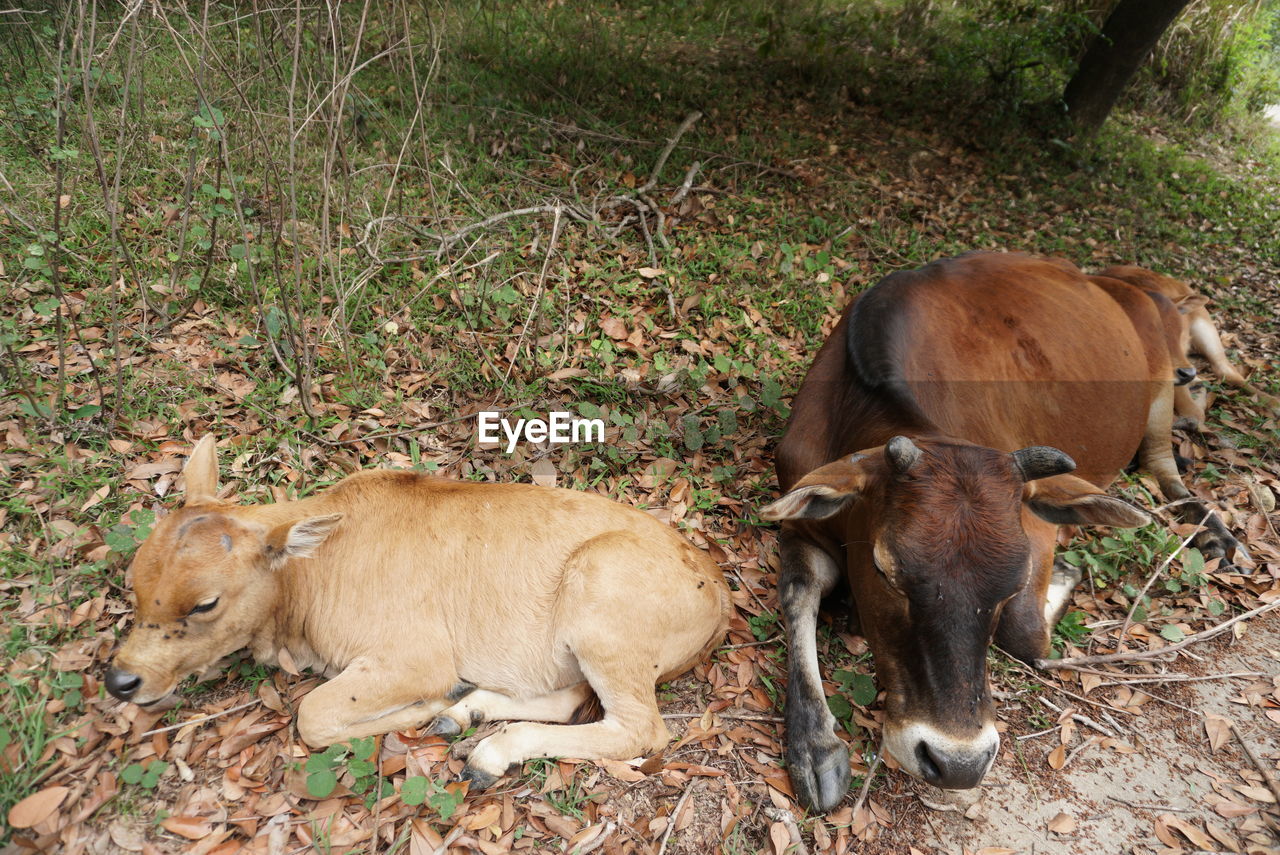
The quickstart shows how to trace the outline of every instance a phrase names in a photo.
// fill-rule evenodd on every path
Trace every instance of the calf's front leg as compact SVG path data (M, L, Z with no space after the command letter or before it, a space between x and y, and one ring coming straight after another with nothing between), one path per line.
M358 658L336 677L308 693L299 705L296 723L301 738L311 746L320 747L359 738L418 727L428 722L475 687L458 679L455 675L392 667L384 663Z
M835 721L828 707L820 673L816 641L817 617L821 599L834 588L839 574L837 563L823 550L793 530L784 527L780 542L781 565L779 595L787 632L788 677L785 713L786 733L786 759L793 787L801 801L819 811L830 811L845 797L850 783L849 753L845 743L834 733Z

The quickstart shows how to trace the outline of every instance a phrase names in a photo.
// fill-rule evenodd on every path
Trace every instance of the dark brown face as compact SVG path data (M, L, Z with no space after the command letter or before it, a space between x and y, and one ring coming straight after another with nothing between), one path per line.
M850 515L849 576L864 632L875 658L877 675L887 691L884 745L908 772L938 786L956 788L975 787L994 760L998 742L986 668L987 652L1003 605L1029 582L1031 554L1021 523L1023 480L1009 455L982 447L921 442L906 467L898 468L891 454L864 501L869 513Z

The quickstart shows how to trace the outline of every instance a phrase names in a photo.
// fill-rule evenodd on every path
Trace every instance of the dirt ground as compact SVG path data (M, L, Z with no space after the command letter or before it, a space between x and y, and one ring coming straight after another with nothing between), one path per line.
M1246 696L1273 694L1280 682L1280 619L1268 616L1254 624L1238 639L1199 651L1195 670L1210 674L1259 672L1265 676L1159 685L1138 716L1111 716L1127 729L1110 749L1099 745L1102 734L1086 726L1079 727L1067 755L1073 759L1063 770L1050 770L1044 758L1059 741L1057 732L1034 738L1011 727L1005 735L1003 750L980 791L948 794L919 784L912 785L926 811L915 830L927 851L961 854L964 850L1073 855L1080 852L1145 853L1188 848L1205 851L1276 851L1277 840L1262 812L1274 800L1240 745L1242 738L1260 759L1280 755L1280 734L1274 711L1249 706ZM1203 720L1214 715L1229 719L1239 728L1240 739L1229 735L1218 746L1211 745ZM1178 830L1181 822L1208 830L1187 838ZM1076 700L1074 708L1092 718L1097 712Z

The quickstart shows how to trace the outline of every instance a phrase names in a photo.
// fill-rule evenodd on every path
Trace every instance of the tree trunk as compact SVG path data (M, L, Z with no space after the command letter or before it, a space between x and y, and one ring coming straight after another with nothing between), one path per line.
M1190 0L1120 0L1107 19L1100 34L1092 42L1073 77L1067 85L1063 96L1070 120L1083 133L1092 133L1102 125L1131 78L1145 60L1164 32Z

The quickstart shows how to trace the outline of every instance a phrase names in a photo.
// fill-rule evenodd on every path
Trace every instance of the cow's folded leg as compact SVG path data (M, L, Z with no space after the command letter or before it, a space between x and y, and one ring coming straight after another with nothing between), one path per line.
M788 676L785 718L787 729L786 757L793 788L802 802L820 811L829 811L846 795L850 782L849 753L845 743L834 733L835 721L828 707L819 669L816 640L817 618L821 598L833 589L838 575L838 567L825 551L789 530L783 530L780 547L782 565L779 586L779 594L787 632Z
M503 720L517 720L551 722L568 722L576 710L593 695L587 682L581 683L532 698L518 698L497 692L479 689L469 692L456 703L442 711L432 722L429 729L432 733L445 736L455 736L467 728L482 721Z
M308 693L299 705L296 721L299 734L307 744L320 747L359 738L418 727L431 720L452 703L445 697L457 680L453 675L439 675L436 679L420 672L394 672L380 664L358 659L339 675Z

